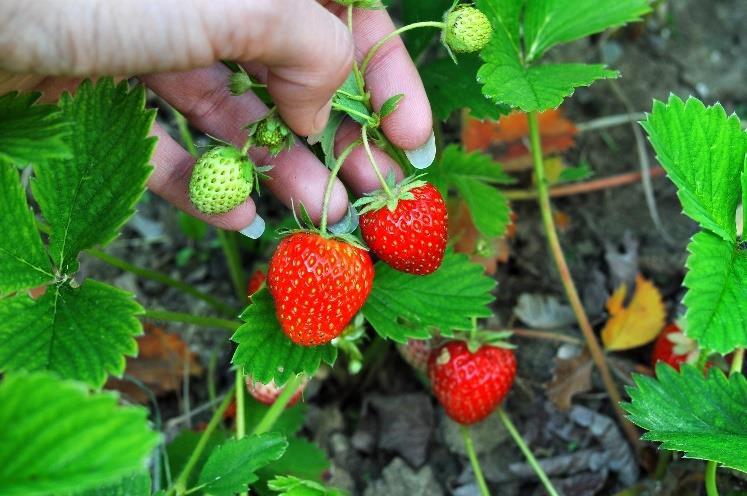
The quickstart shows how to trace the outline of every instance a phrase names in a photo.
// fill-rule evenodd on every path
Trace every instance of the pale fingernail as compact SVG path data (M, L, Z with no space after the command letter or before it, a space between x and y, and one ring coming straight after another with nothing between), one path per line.
M418 169L423 169L429 167L434 161L436 154L435 134L432 132L429 138L425 144L418 148L413 150L405 150L406 155L413 166Z
M316 114L314 120L314 131L311 135L319 134L323 132L325 128L330 115L332 102L331 100L320 108Z
M243 229L238 231L243 235L251 239L257 239L264 233L265 229L265 223L264 219L260 215L256 215L255 219L250 225Z

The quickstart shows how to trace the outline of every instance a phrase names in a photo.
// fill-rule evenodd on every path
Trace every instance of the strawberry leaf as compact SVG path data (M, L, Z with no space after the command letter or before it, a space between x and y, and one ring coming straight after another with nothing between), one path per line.
M252 302L241 315L241 319L245 322L234 334L231 339L238 344L231 363L242 368L244 374L264 384L274 380L278 386L284 385L292 375L304 373L311 377L319 367L322 361L330 365L334 364L337 354L337 349L329 344L315 347L306 347L295 344L284 334L277 319L274 304L268 290L264 288L252 297Z
M420 70L422 80L432 106L433 113L439 119L446 121L453 111L464 108L470 109L470 114L477 119L488 119L495 120L511 111L508 107L495 104L483 95L477 79L477 71L481 64L480 60L475 56L460 57L458 66L449 58L436 59L423 66Z
M747 347L747 252L709 232L702 231L696 234L688 247L690 254L687 261L688 272L683 283L689 289L683 301L687 309L686 317L687 323L686 334L699 342L702 347L722 353L732 352L736 347Z
M734 242L736 238L735 214L740 198L741 183L740 176L743 170L747 151L747 135L741 128L739 119L734 115L728 117L720 104L708 107L698 100L691 97L685 102L675 95L671 95L667 103L655 101L652 111L642 123L656 152L659 161L677 187L684 213L704 227L727 241Z
M330 463L326 456L324 451L315 444L305 439L294 437L288 438L288 446L284 454L280 459L258 471L258 475L264 480L268 480L279 475L289 475L321 482L324 474L330 466Z
M5 496L21 495L25 496L76 492L116 482L124 476L142 470L151 451L158 443L159 436L148 428L147 410L139 407L118 407L117 395L109 393L91 394L85 385L69 381L64 381L45 373L19 375L9 374L0 386L0 425L7 426L0 430L0 487Z
M367 107L361 100L366 97L360 93L353 72L351 72L344 83L335 94L332 101L332 109L343 112L360 124L366 125L371 122L372 117Z
M99 282L88 280L78 288L62 285L48 287L46 293L36 301L26 295L0 300L0 372L47 370L52 371L64 378L80 380L94 387L101 387L109 374L121 375L125 366L125 356L136 356L137 346L134 336L142 333L141 323L134 316L143 311L129 293Z
M96 487L83 492L75 492L74 496L151 496L151 481L149 472L144 470L135 474L127 476L114 483Z
M214 496L232 496L236 493L246 490L247 485L259 480L255 472L272 461L280 458L286 450L288 443L282 435L275 433L269 433L237 439L230 439L213 450L203 468L197 483L204 488L205 492Z
M36 103L41 93L23 93L11 92L0 97L0 165L7 164L22 166L33 163L42 164L51 159L65 159L70 157L71 151L67 139L70 129L63 115L56 106Z
M487 317L492 314L488 307L494 299L491 293L496 281L484 275L482 266L470 262L466 256L447 252L441 267L429 276L419 276L397 271L382 262L376 264L373 290L362 311L365 317L380 336L404 344L408 338L424 339L430 337L435 330L448 337L456 330L467 330L471 328L471 318L476 317Z
M130 91L126 80L116 86L109 77L94 84L89 81L81 83L74 97L67 93L61 98L60 105L64 118L71 123L71 134L68 141L74 153L70 160L51 159L46 165L34 164L35 180L31 188L51 229L50 240L50 255L62 273L68 274L77 270L76 256L82 250L111 241L134 211L134 205L145 190L145 183L152 169L148 164L156 139L148 136L155 115L154 111L144 110L145 92L141 86Z
M691 365L683 365L680 373L661 362L656 368L657 378L634 374L635 387L627 387L632 402L622 404L632 422L649 431L643 436L643 440L663 442L661 448L686 452L686 457L716 461L728 467L747 472L747 416L743 415L747 408L747 381L743 375L738 373L728 378L718 369L713 368L705 375Z
M283 495L296 496L343 496L347 493L334 488L327 488L317 482L300 479L296 477L279 475L268 483L268 487L273 491Z
M387 99L382 105L379 112L381 118L384 118L392 114L398 108L400 101L404 98L405 94L397 94Z
M27 205L25 192L21 185L18 173L15 168L0 164L0 233L0 295L37 286L54 279L51 264L34 223L33 213Z

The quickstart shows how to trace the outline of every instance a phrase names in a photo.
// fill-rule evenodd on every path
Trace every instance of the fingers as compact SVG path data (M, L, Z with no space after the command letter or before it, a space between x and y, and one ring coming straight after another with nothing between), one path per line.
M382 127L388 138L397 146L406 150L416 149L427 143L432 133L432 116L427 96L417 70L400 38L396 37L385 44L378 50L367 67L365 77L367 85L371 92L372 104L377 111L388 98L398 94L404 95L396 111L382 121ZM374 44L395 29L389 15L383 10L355 9L353 20L357 60L362 60Z
M195 126L206 133L239 146L243 145L247 133L241 128L247 124L257 120L266 114L267 109L257 97L250 93L234 97L227 91L227 80L230 72L219 63L207 68L185 72L144 76L142 81L178 110ZM314 221L320 220L324 193L328 177L328 171L309 150L299 145L273 158L259 150L252 150L250 154L257 165L274 165L268 174L271 178L265 185L287 206L303 204ZM329 219L332 224L342 218L347 210L348 202L346 190L340 181L336 179L329 207Z
M215 0L210 2L187 0L92 2L88 0L72 0L65 2L50 2L46 0L7 0L0 3L0 68L13 72L71 76L122 75L184 70L207 66L218 60L256 60L269 66L269 90L286 122L300 135L319 133L326 121L329 101L335 89L344 81L352 63L353 43L342 22L313 0Z

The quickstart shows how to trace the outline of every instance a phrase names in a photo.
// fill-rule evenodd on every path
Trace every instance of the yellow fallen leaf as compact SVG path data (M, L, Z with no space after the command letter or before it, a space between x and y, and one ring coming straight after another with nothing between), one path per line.
M665 310L660 293L652 282L639 275L636 278L636 288L628 307L623 306L627 293L627 287L624 283L619 286L607 301L607 308L610 316L602 331L601 335L604 346L609 351L630 349L644 345L654 340L662 328L665 322Z

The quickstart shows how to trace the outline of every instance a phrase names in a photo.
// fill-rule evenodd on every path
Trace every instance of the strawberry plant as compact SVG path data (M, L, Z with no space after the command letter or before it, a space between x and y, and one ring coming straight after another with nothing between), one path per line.
M646 0L477 0L473 3L403 1L403 26L370 43L330 102L332 112L324 130L307 141L329 172L321 205L293 202L293 222L277 223L277 234L246 244L222 229L216 232L236 296L229 301L171 276L118 258L105 251L132 219L152 172L154 110L147 109L143 85L104 77L82 83L54 104L38 103L40 94L12 92L0 98L0 425L0 494L234 495L243 494L336 495L345 493L324 484L329 462L321 449L303 437L305 392L344 356L349 374L364 377L386 342L394 343L459 429L480 494L491 494L470 432L494 413L548 494L560 494L503 407L522 367L510 330L494 329L496 280L460 248L448 218L458 205L477 239L474 255L491 256L489 245L506 236L513 214L503 187L518 181L489 155L450 142L444 123L457 111L481 119L497 119L514 111L526 114L534 188L549 249L586 348L600 375L613 410L632 447L640 451L638 426L646 430L643 439L662 443L663 448L708 461L705 478L708 496L716 494L716 465L747 471L747 385L742 370L747 337L747 253L736 221L738 204L747 198L747 137L737 117L692 98L657 102L642 124L662 165L677 188L683 211L701 227L689 245L682 328L664 330L654 348L655 377L635 375L625 404L580 297L557 232L538 114L558 107L579 88L620 74L604 65L548 62L548 54L557 46L641 20L652 9ZM104 387L110 377L124 377L128 358L136 357L144 319L229 330L231 338L219 339L222 351L230 350L230 383L219 393L211 381L208 405L186 416L208 413L199 429L169 430L162 420L158 400L151 401L151 410L130 404ZM257 78L237 62L225 62L232 72L225 85L233 96L256 91L270 107L261 117L240 127L241 145L218 142L199 152L181 115L177 117L184 145L196 155L184 194L204 219L236 210L271 179L272 161L301 145ZM400 150L383 128L409 96L397 93L375 102L366 77L398 35L404 36L413 57L425 60L419 71L437 119L433 136L418 150ZM82 262L89 257L174 289L210 308L211 316L144 308L131 293L90 277ZM342 222L329 222L333 188L355 152L363 156L379 184L352 202ZM382 6L371 0L339 0L336 7L354 35L354 14ZM181 226L193 243L206 237L206 227L186 216ZM558 172L557 182L586 179L587 165ZM653 339L664 320L661 301L645 333ZM608 307L624 321L625 286ZM729 376L709 361L732 352ZM617 322L603 339L614 340L625 326ZM266 162L248 158L250 149L261 149ZM255 272L246 280L243 266L250 258ZM381 156L399 169L386 173ZM638 308L650 300L631 298ZM321 213L313 223L309 207Z

